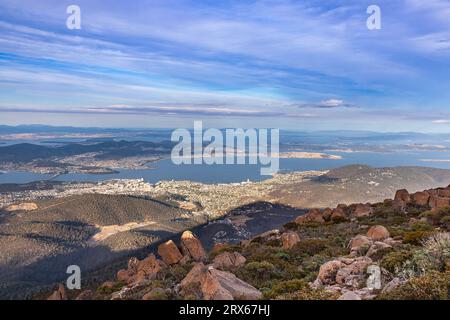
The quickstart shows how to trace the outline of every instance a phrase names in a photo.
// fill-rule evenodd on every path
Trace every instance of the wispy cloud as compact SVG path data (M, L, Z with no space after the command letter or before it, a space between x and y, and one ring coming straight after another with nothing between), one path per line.
M338 99L326 99L328 100L323 100L316 103L308 103L302 104L298 107L305 108L318 108L322 109L335 108L345 108L356 107L354 104L348 103L342 100Z
M422 0L378 1L382 10L383 30L369 31L365 26L367 4L356 0L342 2L292 1L288 0L207 2L186 0L158 1L139 0L129 3L109 0L98 2L83 0L76 1L82 10L82 30L70 31L65 28L65 9L69 2L56 0L24 1L3 0L0 6L0 103L5 106L26 106L20 112L28 109L56 112L61 108L87 114L96 112L138 114L147 113L170 114L180 117L190 114L209 116L267 118L267 124L274 117L304 117L308 114L318 118L332 116L336 119L358 116L364 112L373 112L388 119L390 113L408 106L410 114L426 108L442 110L450 99L448 69L450 65L449 29L450 4L443 0ZM114 105L128 106L114 109ZM304 109L315 109L307 114Z

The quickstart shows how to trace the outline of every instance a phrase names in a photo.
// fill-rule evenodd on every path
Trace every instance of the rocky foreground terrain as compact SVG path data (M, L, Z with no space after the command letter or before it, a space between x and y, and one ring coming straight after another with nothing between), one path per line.
M170 239L177 240L181 232L188 229L194 232L207 250L213 249L214 244L224 242L232 246L241 241L251 239L257 234L282 226L306 212L308 208L336 207L340 202L348 205L354 202L378 202L393 194L396 189L407 188L412 192L450 183L450 174L448 170L406 167L400 168L372 168L355 165L324 172L311 171L280 174L266 181L211 185L184 181L165 181L152 185L139 180L118 180L95 184L91 183L52 184L43 186L25 185L5 186L5 191L0 193L4 206L0 211L0 298L17 298L26 296L66 277L66 266L73 264L79 265L89 280L96 281L107 277L131 255L145 256L150 252L157 252L157 245ZM336 230L321 230L338 234L343 232L336 226ZM97 268L101 276L91 276Z
M269 231L237 244L216 243L211 251L207 252L198 237L190 231L183 232L177 243L171 240L158 245L157 254L151 253L144 259L131 258L125 268L118 270L115 278L98 285L87 283L81 291L67 291L62 284L47 298L52 300L75 299L81 300L94 299L124 300L129 299L149 300L172 299L202 299L206 300L279 299L299 300L322 299L357 300L382 299L450 299L450 187L427 190L411 194L405 189L397 191L394 199L376 203L341 204L334 208L314 209L286 224L281 229Z

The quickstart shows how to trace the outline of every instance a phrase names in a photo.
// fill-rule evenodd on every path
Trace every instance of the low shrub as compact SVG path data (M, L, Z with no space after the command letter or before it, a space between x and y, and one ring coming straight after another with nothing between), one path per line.
M409 231L411 232L407 232L403 233L403 243L409 244L417 246L421 244L424 240L432 235L432 232L428 231Z
M450 233L439 233L432 236L423 242L423 247L415 251L413 259L416 264L420 269L425 271L434 270L441 272L445 272L448 261L450 261Z
M279 296L283 294L292 293L303 289L309 285L304 281L299 279L291 279L293 280L282 281L274 284L271 289L264 292L264 298L267 299L275 299Z
M377 299L388 300L446 300L450 299L450 294L449 290L450 284L450 274L447 273L432 272L418 277L412 278L402 285L401 285L390 292L381 294Z
M299 255L304 254L310 256L312 256L321 252L328 248L328 242L327 240L317 239L309 239L307 240L303 240L296 244L291 250L293 253Z
M397 273L399 272L406 261L411 259L412 257L412 253L408 251L394 251L385 255L380 262L380 266L385 269L392 273Z

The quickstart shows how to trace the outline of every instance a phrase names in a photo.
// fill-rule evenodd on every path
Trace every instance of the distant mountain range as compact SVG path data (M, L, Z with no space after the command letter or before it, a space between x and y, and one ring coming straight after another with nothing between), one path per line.
M0 147L0 162L7 162L24 163L36 160L47 160L56 157L65 157L94 152L95 153L102 152L97 157L100 159L114 159L126 157L147 155L164 154L169 153L173 146L173 142L167 141L158 143L141 141L118 141L110 140L110 141L95 143L69 143L62 146L46 146L24 143Z

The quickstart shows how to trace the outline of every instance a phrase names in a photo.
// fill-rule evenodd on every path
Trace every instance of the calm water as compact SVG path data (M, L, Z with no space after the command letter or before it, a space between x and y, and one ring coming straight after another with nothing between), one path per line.
M99 181L113 179L135 179L142 178L146 181L153 183L163 180L189 180L207 183L225 183L246 181L248 179L252 181L258 181L270 178L266 176L260 176L260 165L175 165L169 160L163 160L153 164L154 169L144 170L131 170L125 169L116 174L97 175L93 174L69 174L60 176L55 180L62 181ZM323 170L351 164L364 164L376 167L407 166L425 166L450 169L450 162L424 162L420 159L450 159L450 152L430 152L365 153L345 153L333 152L332 154L340 155L344 158L340 160L318 159L280 159L280 172L312 170ZM0 183L23 183L50 178L50 176L24 172L10 172L0 175Z

